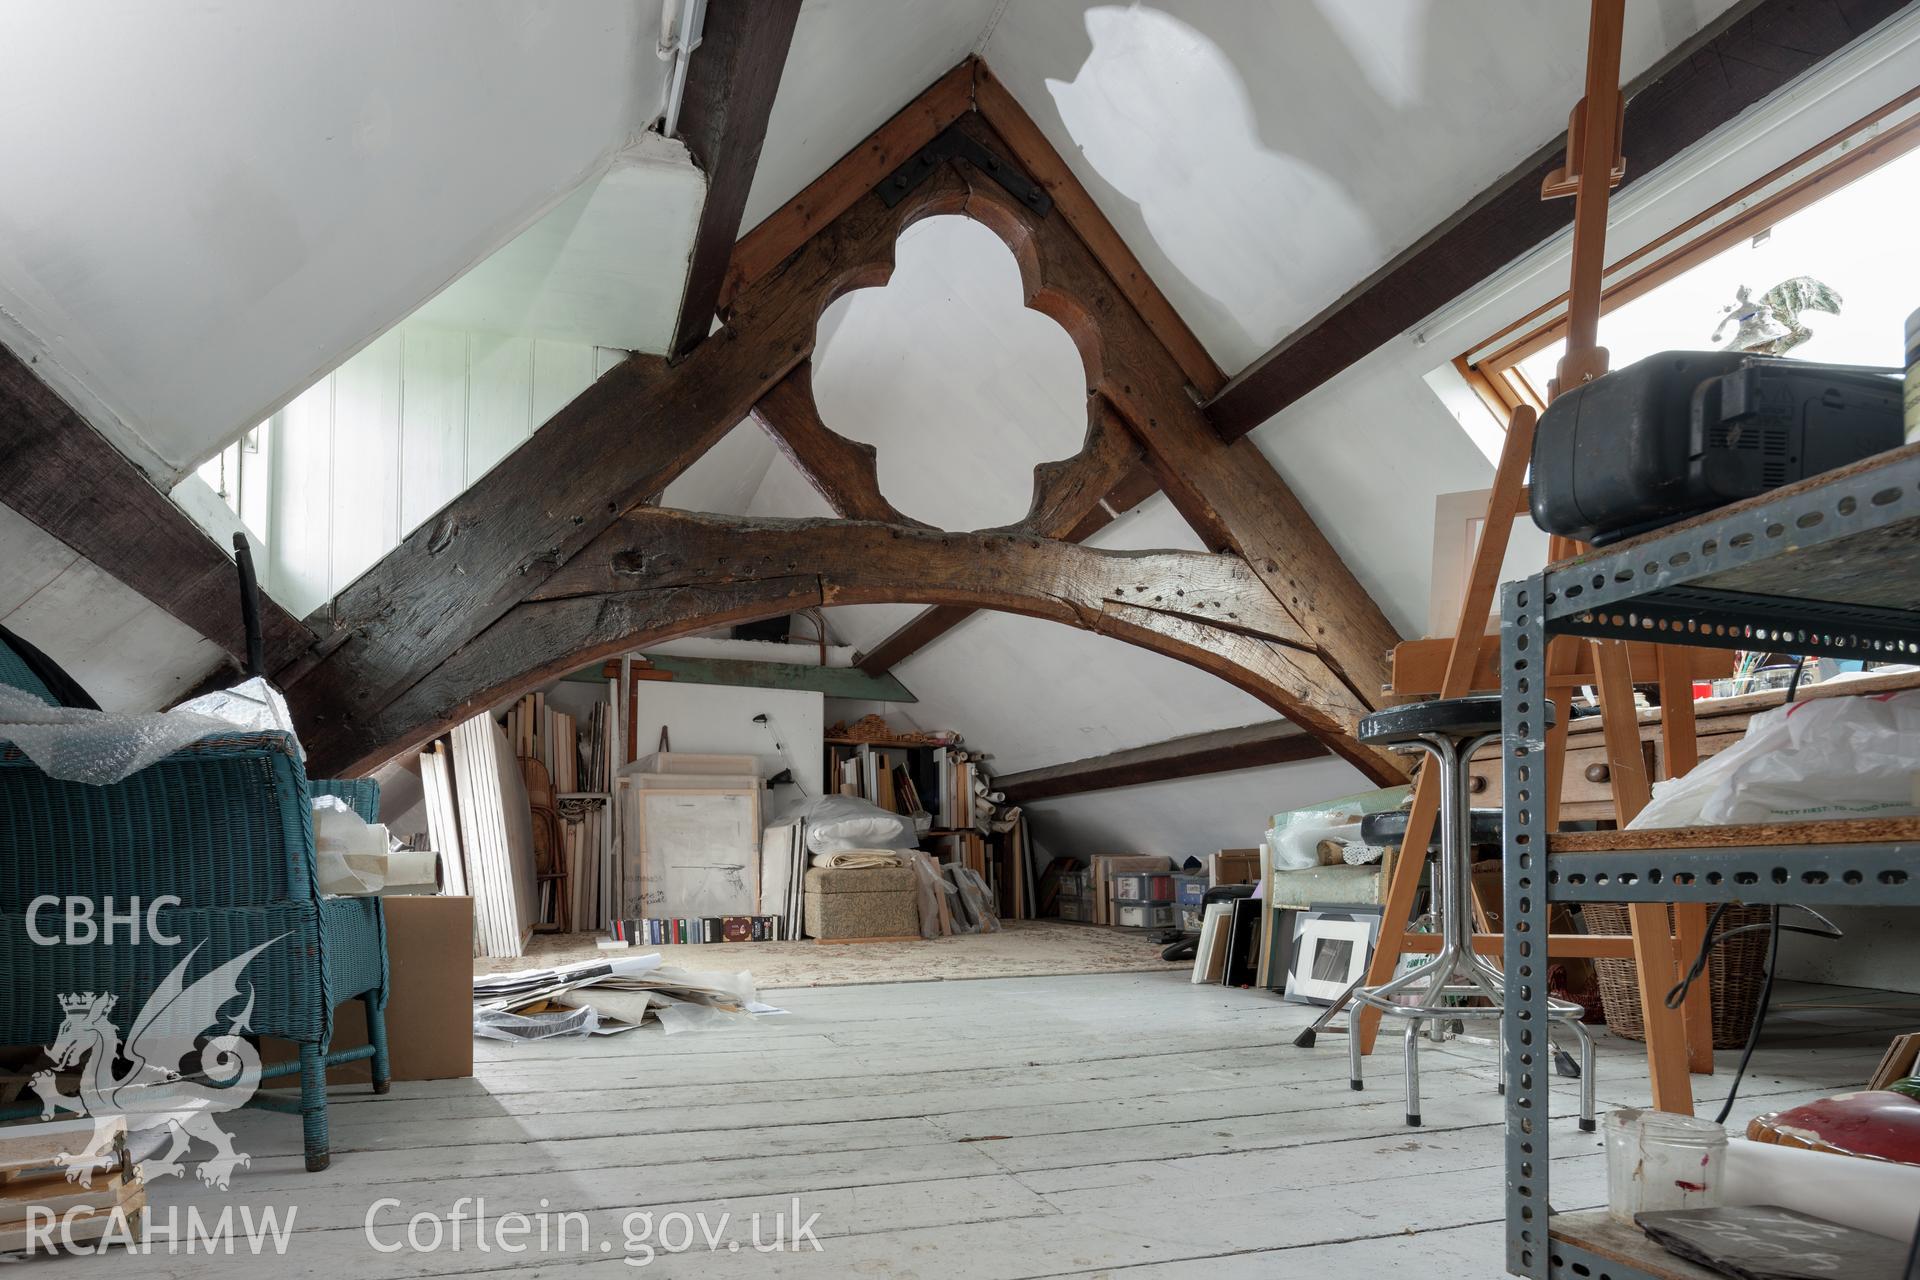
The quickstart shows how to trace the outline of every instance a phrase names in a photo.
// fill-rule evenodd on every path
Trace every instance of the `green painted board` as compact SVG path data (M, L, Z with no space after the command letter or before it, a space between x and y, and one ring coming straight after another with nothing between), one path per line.
M647 659L655 669L671 672L676 683L813 691L834 697L883 702L916 702L915 696L891 673L873 677L854 667L824 667L812 664L683 656L666 654L646 654ZM603 683L598 663L578 678Z

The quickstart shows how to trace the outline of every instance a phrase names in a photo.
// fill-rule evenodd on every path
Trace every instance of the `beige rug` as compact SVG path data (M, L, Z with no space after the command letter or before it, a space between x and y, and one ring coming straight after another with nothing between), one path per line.
M596 946L596 934L535 935L521 959L476 959L476 972L497 972L590 959L606 955L660 953L667 963L693 970L750 971L759 989L1128 972L1190 968L1190 962L1164 962L1151 933L1047 920L1005 922L999 932L931 940L825 945L813 941L636 947L628 952L601 952Z

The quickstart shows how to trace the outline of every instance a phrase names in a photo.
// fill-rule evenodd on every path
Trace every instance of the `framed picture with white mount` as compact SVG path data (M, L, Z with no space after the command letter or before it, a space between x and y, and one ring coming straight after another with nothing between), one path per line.
M1304 909L1297 914L1292 952L1288 962L1284 998L1291 1002L1330 1006L1366 971L1381 927L1382 909L1379 905L1329 906Z

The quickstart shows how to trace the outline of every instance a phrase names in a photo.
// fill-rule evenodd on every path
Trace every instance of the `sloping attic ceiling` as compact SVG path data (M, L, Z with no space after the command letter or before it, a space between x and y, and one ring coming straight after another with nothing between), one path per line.
M1583 78L1587 6L1506 0L1379 0L1362 7L1336 0L1167 0L1153 5L810 1L803 6L742 230L771 213L974 48L1031 115L1220 366L1230 375L1357 285L1562 130ZM1425 631L1432 496L1483 486L1491 465L1422 385L1414 415L1398 385L1376 388L1356 435L1264 432L1257 441L1391 619L1408 635ZM894 435L934 435L955 451L986 435L1028 432L1040 451L981 447L974 456L997 475L1058 455L1057 438L1085 426L1011 406L990 425L972 413L979 397L928 396L920 412L891 418L876 388L952 379L952 366L980 353L935 345L941 320L924 306L925 338L876 360L837 351L830 359L859 371L847 380L843 404L818 387L829 426L880 447L882 482L901 454ZM1665 0L1628 6L1622 74L1637 76L1730 7L1732 0ZM667 492L670 505L736 511L742 474L774 468L772 445L750 425L725 442L726 468L708 459ZM1371 472L1405 498L1363 521L1339 501ZM976 367L1018 371L1042 355L1015 342ZM944 494L911 513L940 524L969 523ZM1006 492L976 502L971 524L1002 523ZM956 296L953 280L919 294L921 303ZM863 93L846 91L855 59Z
M1002 4L974 39L987 64L1041 127L1218 362L1231 373L1353 287L1562 130L1583 76L1586 6L1477 0L1473 3L1169 2L1152 5ZM982 527L1018 518L1034 464L1075 451L1085 425L1075 357L1063 333L1019 306L1013 260L988 231L959 219L935 218L908 231L890 284L846 296L824 315L813 388L828 426L877 447L881 487L904 512L946 527ZM1209 675L1112 640L1017 616L978 614L896 668L918 703L838 709L961 731L1008 773L1274 718L1270 709ZM1319 444L1282 450L1254 437L1405 635L1424 634L1433 497L1486 484L1488 460L1436 401L1410 419L1390 394L1372 437L1318 420L1304 425ZM902 6L882 19L860 4L809 3L803 10L746 223L765 217L964 53L955 6ZM1179 855L1254 843L1271 812L1367 787L1348 764L1328 758L1034 803L1036 833L1051 853L1136 849ZM762 515L829 515L828 507L750 422L668 489L666 504ZM1728 6L1724 0L1630 6L1624 67L1636 76ZM903 29L916 32L917 75L884 82L892 97L855 104L838 83L846 62L802 55L857 38L861 49L899 49ZM1112 548L1200 547L1164 498L1156 496L1088 541ZM908 605L827 610L833 638L868 650L919 611ZM1338 496L1367 490L1358 470L1393 488L1397 512L1385 520ZM956 26L937 38L925 18L936 8Z
M0 141L8 198L0 204L0 336L163 486L267 415L515 235L605 166L658 115L667 65L657 58L660 0L413 0L405 4L312 0L296 5L125 4L78 0L10 11L0 105L9 125Z
M1220 365L1234 373L1382 266L1563 130L1584 78L1588 5L1520 0L1371 0L1294 0L1256 5L1230 0L1165 0L1151 5L1013 4L986 40L982 56L1042 129ZM1628 5L1621 72L1631 80L1729 6L1732 0L1662 0Z

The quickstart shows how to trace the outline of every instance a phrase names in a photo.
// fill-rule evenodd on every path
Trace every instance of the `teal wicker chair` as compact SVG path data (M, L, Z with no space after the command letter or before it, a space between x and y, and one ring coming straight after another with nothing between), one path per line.
M198 742L113 785L95 786L50 779L6 741L0 745L0 1045L50 1045L65 1016L60 997L77 991L117 995L110 1017L124 1037L147 999L196 945L189 981L261 944L271 942L240 975L241 991L252 991L251 1033L295 1042L299 1059L264 1067L263 1080L299 1073L299 1098L257 1091L249 1105L301 1115L307 1169L322 1170L329 1162L325 1077L327 1067L371 1057L375 1093L390 1087L384 1015L388 986L384 916L379 898L323 898L317 883L310 795L338 794L370 821L377 817L378 787L371 781L309 782L288 734L248 733ZM155 917L162 935L180 937L177 946L119 936L87 945L35 943L26 926L29 904L40 895L92 899L97 920L110 898L118 911L171 894L181 900ZM370 1045L329 1054L335 1005L356 997L365 1003ZM0 680L52 701L46 683L0 638ZM58 908L35 921L42 936L58 928ZM0 1119L40 1114L38 1105L0 1109Z

